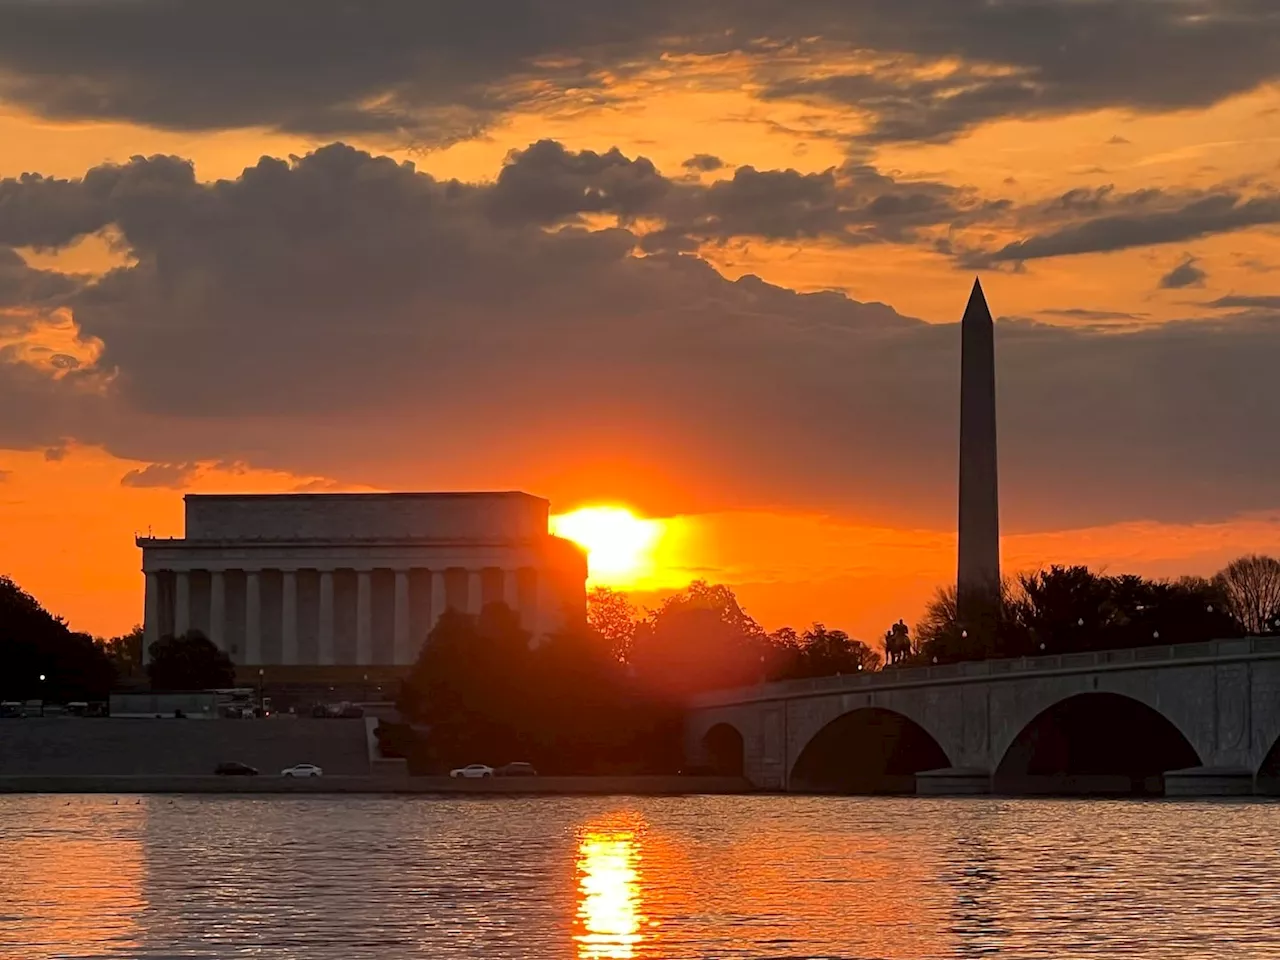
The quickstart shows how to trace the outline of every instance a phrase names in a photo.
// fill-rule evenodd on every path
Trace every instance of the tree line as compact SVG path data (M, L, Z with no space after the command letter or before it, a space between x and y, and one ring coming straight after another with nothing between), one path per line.
M1054 566L1008 580L991 610L967 621L957 612L954 589L940 590L912 632L900 621L886 633L880 649L823 625L767 631L745 611L729 586L697 581L641 612L625 594L598 587L589 593L585 619L571 620L559 634L536 641L503 604L488 605L478 616L447 610L426 639L398 700L407 723L382 727L385 747L408 758L417 772L436 771L464 763L527 760L550 773L669 771L679 765L681 712L691 695L719 688L936 663L1174 643L1280 632L1280 560L1250 555L1234 561L1214 577L1161 580L1096 572L1080 566ZM146 682L154 689L193 689L233 685L234 669L225 655L199 634L156 641L143 667L141 629L108 640L73 631L10 580L0 577L0 698L60 701L103 699L114 686Z
M54 703L102 701L115 689L145 685L154 690L188 690L233 686L235 669L226 654L197 632L180 637L166 637L151 644L147 664L143 664L143 632L140 626L116 637L103 638L72 630L63 619L46 610L35 597L23 590L10 578L0 575L0 700L42 700Z
M1196 642L1245 636L1280 634L1280 561L1267 556L1249 555L1237 558L1212 578L1188 577L1157 581L1129 574L1109 575L1080 566L1052 566L1005 580L987 603L960 612L955 587L938 590L918 624L909 655L902 662L920 664L1093 651Z

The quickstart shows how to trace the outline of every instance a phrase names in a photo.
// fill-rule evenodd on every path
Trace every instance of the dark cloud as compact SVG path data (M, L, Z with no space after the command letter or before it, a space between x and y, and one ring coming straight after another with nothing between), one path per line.
M1280 296L1258 296L1228 295L1209 302L1207 306L1220 309L1273 310L1280 311Z
M1135 3L1130 0L1043 0L1026 3L992 3L985 0L866 0L853 4L815 2L786 5L795 28L791 37L855 38L869 60L865 67L845 74L781 79L770 86L769 96L806 97L836 102L867 114L870 125L865 138L881 141L950 139L984 122L1000 118L1045 116L1117 106L1156 111L1208 105L1280 76L1280 21L1270 0L1190 0L1186 3ZM937 69L939 60L954 65L950 72Z
M1180 4L1115 0L992 3L985 0L747 0L694 3L659 0L603 7L594 0L448 0L442 2L311 0L303 14L288 0L10 0L0 5L0 97L49 117L129 120L185 130L259 126L318 136L366 134L434 144L473 135L509 109L539 104L569 89L609 98L609 81L674 53L744 53L767 96L835 101L867 114L869 139L945 140L989 119L1119 107L1158 111L1207 105L1280 76L1280 29L1271 0L1189 0ZM785 67L834 55L847 63L856 50L867 66L840 76L788 75ZM957 64L948 76L939 65Z
M1096 310L1081 308L1058 308L1039 311L1042 315L1093 321L1136 321L1144 318L1146 314L1140 314L1125 312Z
M1197 259L1188 255L1184 260L1160 278L1158 285L1160 289L1181 289L1194 286L1202 286L1207 277L1207 272L1197 266Z
M77 278L57 272L30 268L22 257L12 248L0 246L0 309L21 305L35 308L43 306L55 306L58 301L80 286ZM3 207L0 203L0 220L3 220Z
M197 463L153 463L145 467L131 470L121 477L121 486L135 488L163 488L180 489L187 485L200 468Z
M149 160L113 175L139 188L110 192L91 216L79 214L90 177L47 192L41 179L25 181L51 204L50 226L21 186L6 188L13 202L30 205L30 229L69 242L77 232L109 222L131 261L65 298L84 334L104 343L97 366L53 375L12 360L0 363L0 405L27 415L0 420L0 446L57 449L70 437L149 464L134 481L177 481L190 463L223 460L396 489L518 485L567 502L608 494L653 511L793 506L885 523L953 524L959 338L955 324L930 325L836 293L799 294L749 277L731 283L697 257L667 253L637 257L638 234L620 225L586 229L568 196L591 196L598 176L622 184L602 206L615 213L632 202L684 224L720 216L725 229L782 229L749 218L797 205L803 229L851 229L841 183L877 184L882 196L897 197L897 187L866 170L773 179L751 170L733 194L675 184L657 191L637 161L540 149L550 189L540 193L522 171L519 189L440 182L392 160L335 145L288 163L265 158L235 180L199 185L169 174L182 165L159 164L154 188L142 189ZM998 325L1005 516L1011 530L1138 518L1190 520L1278 506L1273 483L1280 453L1258 440L1280 428L1270 385L1280 360L1280 322L1260 314L1119 331L1018 321ZM567 193L555 188L574 167L586 168ZM909 227L920 213L906 202L894 212ZM621 199L639 181L645 201ZM962 310L968 285L958 283L956 313ZM999 313L999 279L987 288ZM874 198L848 207L863 217Z
M1132 141L1118 134L1112 136L1107 140L1107 144L1112 145L1126 145L1131 144Z
M1117 195L1110 186L1095 190L1073 190L1049 203L1017 213L1024 222L1066 220L1058 224L992 251L968 251L961 257L966 266L977 267L1060 256L1115 251L1144 246L1178 242L1280 222L1280 194L1268 192L1250 196L1225 188L1200 192L1151 189Z
M682 162L682 167L692 171L709 172L721 169L726 165L719 157L713 155L699 153Z
M504 222L557 223L583 214L610 213L628 221L641 214L653 212L672 186L646 158L628 159L616 147L602 155L591 151L571 152L555 141L544 140L509 156L492 189L485 191L485 206L495 221Z

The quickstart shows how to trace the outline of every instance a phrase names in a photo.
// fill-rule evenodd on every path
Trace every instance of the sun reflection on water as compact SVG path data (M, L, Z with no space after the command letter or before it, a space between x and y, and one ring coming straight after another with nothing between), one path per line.
M640 825L587 827L580 835L576 865L579 901L575 926L575 937L580 960L632 960L643 937L642 928L646 925L640 893Z

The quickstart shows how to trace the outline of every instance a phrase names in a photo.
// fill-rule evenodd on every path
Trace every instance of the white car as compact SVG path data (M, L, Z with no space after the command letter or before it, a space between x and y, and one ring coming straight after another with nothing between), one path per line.
M317 777L321 776L323 772L321 768L312 764L302 763L285 769L281 771L281 777Z
M494 768L481 764L472 764L465 767L454 769L450 771L450 776L454 778L489 778L494 776Z

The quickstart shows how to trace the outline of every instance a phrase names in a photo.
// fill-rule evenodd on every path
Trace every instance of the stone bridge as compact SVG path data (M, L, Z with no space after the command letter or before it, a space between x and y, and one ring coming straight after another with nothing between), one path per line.
M686 720L686 753L689 763L744 776L761 789L822 792L1021 793L1139 793L1201 795L1280 792L1280 638L1249 638L914 668L766 684L704 694L692 701Z

